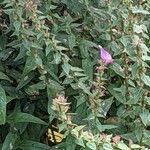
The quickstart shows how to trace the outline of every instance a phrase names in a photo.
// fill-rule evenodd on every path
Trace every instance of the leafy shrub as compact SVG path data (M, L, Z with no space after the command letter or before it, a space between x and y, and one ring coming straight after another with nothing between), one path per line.
M147 149L150 145L150 79L149 62L150 58L149 53L149 16L150 2L142 0L42 0L0 0L0 40L0 118L0 146L2 150L10 150L14 149L29 150L49 150L47 149L73 150L77 149L84 150L108 150ZM64 133L64 138L61 143L53 146L47 144L44 134L47 129L53 122L57 123L60 132ZM113 62L110 64L105 63L101 58L98 45L106 48L113 58Z

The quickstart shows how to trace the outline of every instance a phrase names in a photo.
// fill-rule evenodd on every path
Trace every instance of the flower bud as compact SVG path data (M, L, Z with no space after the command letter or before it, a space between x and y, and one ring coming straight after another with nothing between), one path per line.
M111 54L106 50L103 48L99 46L99 51L100 55L99 53L100 60L101 58L103 62L107 65L107 64L111 64L113 61Z

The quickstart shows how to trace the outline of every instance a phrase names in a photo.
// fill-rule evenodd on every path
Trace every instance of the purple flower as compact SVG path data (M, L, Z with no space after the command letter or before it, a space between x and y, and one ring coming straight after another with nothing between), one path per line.
M111 54L105 49L100 46L99 47L99 51L100 57L105 64L111 64L113 61Z

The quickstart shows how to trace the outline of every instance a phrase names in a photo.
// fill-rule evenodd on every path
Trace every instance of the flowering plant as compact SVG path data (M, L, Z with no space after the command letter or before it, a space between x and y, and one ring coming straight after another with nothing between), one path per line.
M150 21L149 17L150 13L150 1L142 0L0 0L0 149L5 150L13 150L17 149L22 150L54 150L58 149L65 150L115 150L148 149L150 145L150 73L150 58L149 43ZM59 143L55 143L54 136L52 133L61 133L63 140ZM51 132L54 125L57 132ZM53 137L51 144L49 137ZM104 47L98 47L99 43ZM47 129L50 133L46 134Z

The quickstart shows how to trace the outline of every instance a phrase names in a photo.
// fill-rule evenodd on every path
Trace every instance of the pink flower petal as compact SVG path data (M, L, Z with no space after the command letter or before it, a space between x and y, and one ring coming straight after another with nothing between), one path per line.
M106 50L103 48L101 48L99 49L100 53L100 57L104 63L109 64L111 64L113 61L111 54Z

